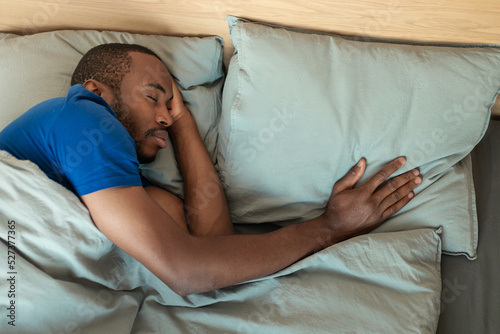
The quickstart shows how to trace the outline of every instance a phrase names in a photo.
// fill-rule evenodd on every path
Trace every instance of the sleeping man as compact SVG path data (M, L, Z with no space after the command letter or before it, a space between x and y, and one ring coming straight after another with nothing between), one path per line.
M408 203L414 195L413 190L421 181L418 170L412 170L393 178L392 174L405 164L405 159L401 157L392 161L364 184L353 188L365 171L366 162L363 158L341 179L335 183L324 213L312 220L288 226L266 234L254 235L235 235L223 189L211 160L198 133L194 119L184 104L180 92L165 66L152 51L138 45L108 44L93 48L82 59L75 70L67 96L46 101L34 107L0 132L0 149L10 152L13 156L34 162L53 180L73 191L88 209L95 225L112 242L143 264L174 291L181 295L204 292L271 274L320 249L374 229ZM180 199L164 190L153 186L141 178L139 164L154 161L159 150L167 145L166 138L171 138L184 181L184 200ZM200 198L198 194L208 183L219 190L209 198Z

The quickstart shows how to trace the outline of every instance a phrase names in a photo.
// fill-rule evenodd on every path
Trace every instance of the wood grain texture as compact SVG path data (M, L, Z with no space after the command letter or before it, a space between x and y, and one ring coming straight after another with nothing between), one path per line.
M330 0L188 0L181 1L165 0L89 0L85 1L69 0L0 0L0 31L26 34L61 29L89 29L127 31L141 33L184 36L203 35L220 35L225 41L225 62L227 63L233 51L225 18L227 14L255 20L296 27L356 36L378 37L420 41L474 43L491 43L500 44L500 1L496 0L362 0L352 1ZM500 106L497 102L494 113L500 116Z

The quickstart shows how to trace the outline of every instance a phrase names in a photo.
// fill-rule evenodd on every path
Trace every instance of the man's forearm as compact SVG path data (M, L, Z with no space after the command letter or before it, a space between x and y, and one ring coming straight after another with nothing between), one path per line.
M189 229L195 235L221 235L234 233L225 196L220 180L210 157L198 132L196 124L191 114L187 110L182 118L169 128L169 132L173 143L176 156L183 176L184 186L184 202Z
M179 279L175 282L169 282L168 285L179 294L184 295L209 291L272 274L321 249L344 239L344 235L333 236L325 223L321 221L322 216L307 222L291 225L270 233L258 235L238 235L214 237L194 237L185 244L186 248L176 260L178 264L177 273Z

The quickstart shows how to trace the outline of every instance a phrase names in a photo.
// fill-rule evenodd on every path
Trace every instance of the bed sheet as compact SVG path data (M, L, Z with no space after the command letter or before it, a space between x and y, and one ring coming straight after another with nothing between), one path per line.
M479 231L478 255L476 261L470 261L462 257L442 256L442 286L440 319L437 334L443 334L480 333L485 334L500 332L500 222L500 120L492 120L486 133L482 140L475 148L472 153L474 184L475 184Z
M18 160L0 150L0 174L2 178L0 189L0 303L0 333L191 333L324 333L434 333L438 323L441 285L440 273L441 241L437 231L429 229L363 235L326 248L270 276L210 292L182 297L177 295L142 265L112 244L93 224L87 210L74 194L48 178L31 162Z

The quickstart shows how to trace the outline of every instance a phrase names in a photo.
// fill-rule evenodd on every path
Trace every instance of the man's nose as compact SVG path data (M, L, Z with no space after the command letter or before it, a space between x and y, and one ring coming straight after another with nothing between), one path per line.
M161 125L165 127L171 126L173 123L173 119L171 115L170 116L170 112L166 106L165 107L158 111L156 117L156 122Z

